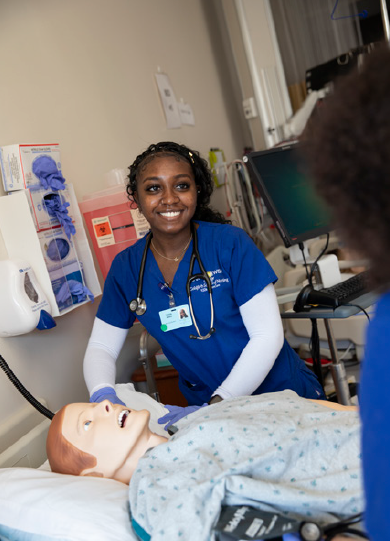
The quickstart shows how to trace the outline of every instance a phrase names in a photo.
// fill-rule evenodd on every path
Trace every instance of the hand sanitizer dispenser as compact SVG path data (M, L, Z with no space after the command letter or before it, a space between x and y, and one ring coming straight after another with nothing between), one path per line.
M15 336L28 333L37 328L41 330L54 327L56 324L54 320L51 316L51 307L43 291L36 278L33 270L27 261L19 260L2 260L0 263L0 337L4 337Z

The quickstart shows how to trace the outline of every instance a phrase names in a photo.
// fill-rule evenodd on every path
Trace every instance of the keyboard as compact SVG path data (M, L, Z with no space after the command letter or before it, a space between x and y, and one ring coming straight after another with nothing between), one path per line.
M319 292L328 296L330 301L334 301L332 303L334 307L345 304L348 304L368 291L368 272L366 271L357 274L346 280L338 283L330 287L320 289Z

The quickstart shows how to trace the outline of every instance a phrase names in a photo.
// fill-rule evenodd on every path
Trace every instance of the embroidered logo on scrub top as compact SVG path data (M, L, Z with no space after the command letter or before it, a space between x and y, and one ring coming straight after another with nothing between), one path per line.
M224 278L221 269L217 269L212 271L207 271L211 281L211 285L212 289L214 289L221 286L222 283L228 283L230 282L229 278ZM197 291L204 292L208 292L207 287L205 282L201 278L194 281L190 288L191 292Z

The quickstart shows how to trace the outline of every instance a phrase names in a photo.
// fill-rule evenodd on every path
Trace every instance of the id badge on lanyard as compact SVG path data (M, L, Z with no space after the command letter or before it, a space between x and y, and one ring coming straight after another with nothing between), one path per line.
M159 315L161 323L161 330L164 332L172 331L178 328L192 326L192 321L188 303L183 305L177 306L159 312Z

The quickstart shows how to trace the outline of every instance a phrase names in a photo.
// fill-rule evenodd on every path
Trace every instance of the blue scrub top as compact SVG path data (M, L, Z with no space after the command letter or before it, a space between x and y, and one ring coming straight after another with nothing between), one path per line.
M387 517L390 504L390 462L389 458L390 440L390 361L390 291L381 296L376 306L375 315L371 320L368 326L366 343L361 377L359 397L359 407L362 423L362 445L364 484L366 505L365 514L365 521L370 540L375 541L381 541L389 538L389 529Z
M241 229L230 225L204 222L200 222L197 231L199 253L204 267L211 277L215 333L207 340L190 340L190 334L198 335L194 325L164 332L161 328L160 312L169 309L169 295L159 288L159 283L164 283L164 279L152 252L148 251L143 282L143 297L148 308L143 316L138 316L139 321L160 344L164 353L179 373L180 389L190 404L201 404L210 400L211 394L226 378L249 340L247 331L243 323L239 308L268 285L276 281L277 277L262 253L247 234ZM123 328L131 328L136 316L129 309L130 302L136 298L139 270L146 241L146 237L117 255L113 262L105 283L103 297L96 316L111 325ZM290 389L307 398L323 398L322 390L315 376L286 342L267 377L254 394ZM191 283L191 297L196 321L202 335L208 334L210 327L210 297L205 283L200 280ZM192 241L177 269L171 289L177 306L188 304L186 286L192 249ZM194 273L200 272L197 260L194 266Z

